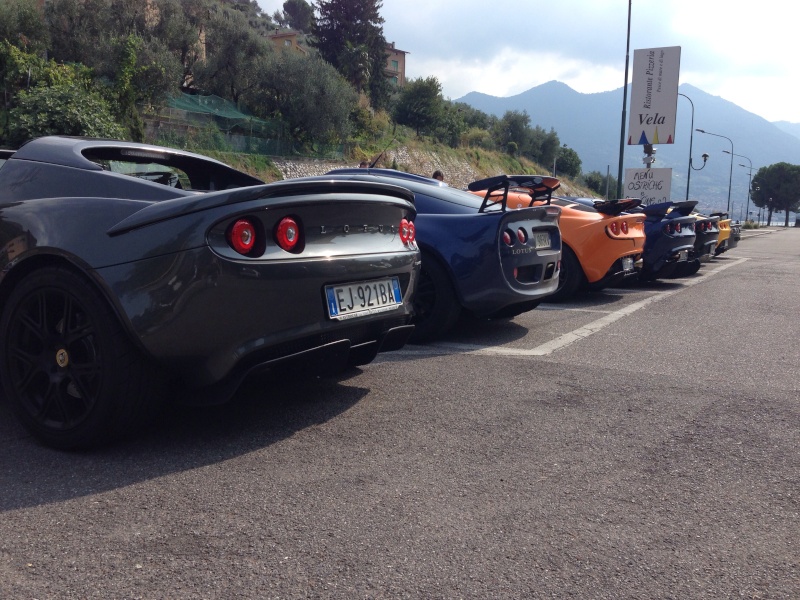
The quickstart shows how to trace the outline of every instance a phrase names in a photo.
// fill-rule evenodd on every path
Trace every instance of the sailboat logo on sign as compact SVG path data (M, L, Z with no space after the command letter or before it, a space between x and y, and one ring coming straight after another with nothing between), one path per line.
M631 110L628 128L628 145L636 145L674 143L680 58L680 46L672 47L634 50L633 76L631 87Z

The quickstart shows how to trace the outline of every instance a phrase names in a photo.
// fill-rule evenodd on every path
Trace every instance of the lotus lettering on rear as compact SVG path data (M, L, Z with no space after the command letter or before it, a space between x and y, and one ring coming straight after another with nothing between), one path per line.
M368 233L381 233L388 232L395 235L398 231L397 225L384 225L380 224L376 225L364 224L356 226L346 225L335 226L323 225L320 226L320 234L342 233L347 234L353 231Z

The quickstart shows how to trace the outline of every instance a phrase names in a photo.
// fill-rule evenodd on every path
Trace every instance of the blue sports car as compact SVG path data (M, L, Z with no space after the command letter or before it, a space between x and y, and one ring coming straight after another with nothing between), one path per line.
M415 193L416 221L416 240L422 254L420 279L412 301L414 309L412 341L421 342L440 336L453 326L462 313L483 318L507 318L535 308L543 298L554 292L558 284L561 253L560 208L549 204L530 208L507 210L506 200L510 187L537 187L536 176L530 175L494 177L475 183L488 191L484 198L468 192L452 188L438 180L388 169L360 169L332 170L327 177L399 185ZM502 201L495 202L497 193L503 196Z
M695 217L691 214L697 203L693 200L684 202L666 202L639 207L631 212L642 212L645 216L645 243L643 255L643 265L639 280L648 281L668 277L684 268L684 263L688 262L695 243Z

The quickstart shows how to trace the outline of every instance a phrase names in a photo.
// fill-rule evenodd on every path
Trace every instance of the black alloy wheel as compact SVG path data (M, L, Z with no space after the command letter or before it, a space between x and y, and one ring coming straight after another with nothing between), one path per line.
M461 307L447 271L439 264L437 260L427 255L423 255L420 273L413 299L414 316L411 322L416 326L409 340L418 343L430 340L441 335L453 327L461 315Z
M568 246L563 245L562 249L561 266L557 290L551 295L545 298L545 301L563 301L571 299L580 289L585 284L585 276L579 261L573 251Z
M146 408L153 395L141 389L143 383L155 385L159 378L153 373L150 382L145 374L146 361L129 340L107 303L83 277L64 268L48 267L33 272L16 285L4 306L0 323L3 338L0 350L0 374L7 398L24 427L44 444L63 449L94 446L106 442L141 423L147 412Z

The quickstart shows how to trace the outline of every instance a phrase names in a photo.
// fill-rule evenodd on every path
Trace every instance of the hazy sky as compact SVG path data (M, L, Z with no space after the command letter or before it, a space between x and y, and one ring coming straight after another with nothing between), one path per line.
M590 93L620 89L624 82L628 9L627 0L561 0L555 2L510 0L383 0L384 37L408 53L406 75L411 78L434 76L441 82L445 98L456 99L473 90L501 97L512 96L551 80L562 81L579 92ZM681 45L680 83L689 83L713 95L719 96L768 120L800 123L800 46L796 41L800 27L800 3L784 0L762 0L744 5L726 0L633 0L631 13L630 66L634 49ZM283 7L283 0L257 0L264 11L270 14Z

